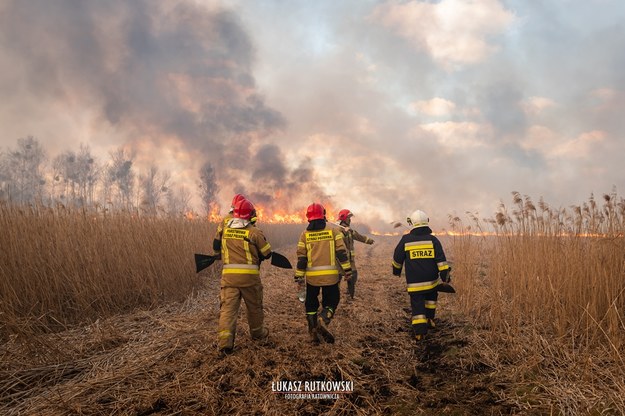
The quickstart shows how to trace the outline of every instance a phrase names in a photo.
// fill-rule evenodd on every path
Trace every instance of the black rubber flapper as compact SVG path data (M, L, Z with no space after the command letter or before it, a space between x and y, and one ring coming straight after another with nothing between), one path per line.
M196 253L195 255L196 273L197 273L213 264L214 262L218 257L219 256L213 255L208 255L200 254Z
M441 283L435 287L438 292L447 293L456 293L456 290L448 283Z

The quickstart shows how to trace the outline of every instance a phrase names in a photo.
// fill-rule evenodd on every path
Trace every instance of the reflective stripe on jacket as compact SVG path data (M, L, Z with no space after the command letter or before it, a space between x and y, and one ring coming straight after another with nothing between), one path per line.
M446 273L451 269L446 260L444 251L440 242L436 237L432 235L430 227L419 227L411 229L410 233L403 235L394 251L392 266L393 270L393 274L399 276L404 265L408 292L424 292L434 289L441 281L439 275L442 271Z
M261 257L266 258L271 252L271 246L266 240L264 234L260 229L250 223L244 228L235 228L225 227L222 234L222 239L221 252L223 263L221 286L245 287L250 286L260 282L259 269L260 269Z
M358 241L363 243L368 244L373 240L366 236L365 236L350 228L344 225L341 230L343 234L346 247L350 261L352 271L356 270L354 241Z
M336 284L339 280L339 267L344 271L351 271L351 268L347 251L343 238L343 234L340 230L327 226L323 230L305 231L301 234L298 244L297 251L298 261L296 273L296 277L306 277L307 283L316 286L324 286Z

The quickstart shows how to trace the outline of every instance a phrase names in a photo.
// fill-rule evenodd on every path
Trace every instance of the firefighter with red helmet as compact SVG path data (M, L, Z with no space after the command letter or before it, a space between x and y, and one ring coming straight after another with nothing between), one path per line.
M427 333L428 329L435 326L434 320L438 295L437 287L441 282L449 282L451 269L448 263L441 243L432 233L429 223L429 219L426 213L420 210L415 210L407 219L408 224L412 227L408 233L403 235L394 251L392 266L393 275L400 276L404 265L408 292L410 296L412 315L411 321L415 340L420 342Z
M244 195L238 193L233 197L230 208L228 212L225 217L221 220L217 226L217 229L215 234L213 246L213 250L216 254L220 252L219 248L216 248L215 243L217 240L221 242L223 231L227 226L228 222L233 218L233 214L235 206L240 202L246 199ZM255 219L251 222L255 222Z
M221 357L233 352L236 329L236 325L241 299L245 301L250 334L253 339L265 339L270 331L264 326L263 297L263 288L260 278L260 263L271 256L271 246L266 240L262 231L253 224L251 220L256 217L255 209L252 203L245 199L240 199L233 208L233 217L228 221L220 239L215 239L213 247L220 251L223 262L220 296L220 309L218 342Z
M334 316L340 300L339 279L339 267L343 272L347 281L351 278L351 268L347 251L343 238L343 233L336 228L327 226L326 213L324 207L318 203L314 203L307 207L306 217L309 223L305 231L301 234L297 248L297 255L298 259L295 276L295 281L300 285L306 285L305 308L309 334L313 343L317 344L320 340L319 336L329 343L334 343L334 337L327 328ZM319 295L321 291L322 296L320 312Z
M350 261L352 273L351 279L347 281L347 285L348 293L351 299L354 299L355 291L355 287L358 277L355 261L355 253L354 242L358 241L369 245L374 243L374 240L359 233L350 227L351 219L354 215L349 209L342 209L338 214L339 224L343 233L345 243Z

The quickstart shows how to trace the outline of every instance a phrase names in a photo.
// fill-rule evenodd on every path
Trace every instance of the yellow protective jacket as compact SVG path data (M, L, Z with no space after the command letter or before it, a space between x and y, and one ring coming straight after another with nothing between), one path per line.
M221 251L221 243L223 231L228 225L228 223L233 219L233 215L230 211L218 224L214 238L213 245L213 249L215 253Z
M343 233L339 230L335 228L326 226L322 229L304 231L300 237L297 248L297 254L298 260L295 278L305 277L308 284L315 286L328 286L338 283L339 279L339 266L345 272L351 272L351 268L347 250L343 238Z
M231 219L223 231L221 241L221 253L223 264L221 286L244 287L251 286L260 282L260 275L259 271L261 261L270 257L271 251L271 246L266 240L262 231L249 222L245 222L245 227L239 228L232 228L233 225L237 226L241 224L241 220L235 219Z
M342 231L351 266L352 271L356 270L354 241L358 241L367 244L373 244L373 239L363 235L352 229L347 226L342 226L341 231Z

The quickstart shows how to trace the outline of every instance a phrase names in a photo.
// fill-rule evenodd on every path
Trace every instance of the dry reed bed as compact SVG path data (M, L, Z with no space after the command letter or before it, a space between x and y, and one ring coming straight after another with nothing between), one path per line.
M400 282L390 277L387 265L397 236L372 246L374 256L361 263L361 293L366 302L343 306L335 329L344 334L335 347L308 348L299 304L291 295L290 273L266 268L266 311L274 339L267 346L245 341L245 325L241 324L238 344L243 350L224 361L216 360L214 330L216 326L218 281L215 275L204 275L206 290L183 303L98 321L94 324L57 333L37 335L30 329L14 333L1 348L0 411L11 414L147 414L151 413L216 414L320 414L421 414L425 412L472 414L625 414L623 311L623 252L622 215L611 197L602 222L597 207L571 214L544 206L538 216L525 199L512 216L504 213L492 221L497 235L485 237L467 234L442 239L453 264L457 296L441 298L440 313L443 325L432 342L429 361L419 360L408 341L408 312ZM279 399L270 393L270 381L303 378L356 380L358 391L337 401L292 401ZM273 244L293 259L293 253L285 249L296 239L303 226L285 228L260 224ZM203 231L188 252L209 250L212 233ZM606 238L588 237L602 227L611 232ZM470 231L484 231L485 225L476 222Z
M192 253L207 250L209 246L208 235L212 235L214 227L205 222L180 219L163 219L133 216L129 214L103 215L97 212L39 208L18 208L0 204L0 228L3 234L0 240L0 337L5 338L11 334L25 334L62 328L117 313L130 311L138 307L149 307L163 302L180 301L199 288L201 283L195 272Z
M333 326L338 337L337 344L311 348L307 340L304 310L296 298L291 273L263 265L267 323L272 334L269 342L260 344L250 341L244 313L240 319L236 353L224 360L217 359L216 335L218 279L204 275L206 291L184 302L101 320L90 325L54 334L37 335L40 344L30 351L24 349L34 341L15 336L0 349L3 365L0 371L0 390L7 393L0 398L0 412L4 414L294 414L312 415L321 413L342 415L397 414L427 414L427 409L454 410L463 414L507 413L508 406L492 387L488 368L481 363L479 355L467 348L465 323L453 316L442 299L441 325L433 342L428 362L416 358L409 335L409 315L402 280L390 276L384 261L390 252L390 244L366 248L376 254L362 260L362 282L359 287L360 301L342 304ZM355 391L336 400L289 400L271 392L271 381L308 379L354 380ZM48 355L32 354L37 351L49 351ZM284 251L292 258L294 251Z
M578 207L554 210L541 200L537 209L529 198L513 192L513 207L511 215L503 204L494 219L483 222L476 219L470 227L463 227L464 235L450 238L458 296L456 300L460 309L480 332L480 338L473 341L483 349L483 358L495 368L506 368L514 382L509 393L518 407L530 413L538 408L545 413L574 414L625 414L625 376L625 276L624 203L613 194L604 196L604 203L601 207L592 199ZM489 231L489 223L494 229L494 235L474 235Z

